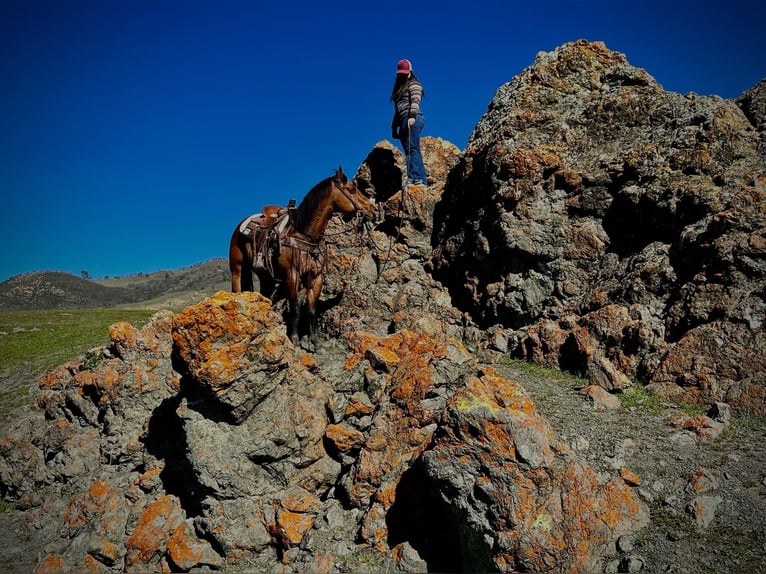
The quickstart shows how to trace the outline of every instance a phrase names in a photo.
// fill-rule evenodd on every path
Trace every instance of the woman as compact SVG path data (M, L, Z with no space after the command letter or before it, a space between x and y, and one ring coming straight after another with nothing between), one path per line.
M398 62L395 82L391 96L395 111L392 121L392 137L400 140L406 157L407 167L408 183L416 185L427 185L427 176L423 162L420 146L420 136L424 123L424 117L420 109L421 98L424 94L423 87L412 71L412 63L408 60L404 59Z

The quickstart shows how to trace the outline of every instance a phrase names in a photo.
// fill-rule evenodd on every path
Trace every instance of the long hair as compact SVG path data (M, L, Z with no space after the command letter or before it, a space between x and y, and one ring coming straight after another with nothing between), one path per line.
M409 78L406 74L397 74L394 85L392 91L390 99L394 102L404 93L410 80L420 82L416 75L414 73L410 72ZM422 94L424 98L425 95L425 90L423 88Z

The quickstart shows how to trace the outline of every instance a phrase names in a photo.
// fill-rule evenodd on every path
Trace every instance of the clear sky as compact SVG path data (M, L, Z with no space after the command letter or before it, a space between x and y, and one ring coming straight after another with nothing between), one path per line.
M409 58L426 91L424 135L444 138L462 149L497 88L531 65L536 54L578 39L601 41L653 76L667 90L735 98L766 76L765 6L760 0L545 0L449 0L416 2L251 0L0 0L0 281L27 271L57 270L100 277L177 268L227 255L229 236L238 221L268 203L285 204L291 197L297 200L340 165L352 176L376 143L390 137L390 94L398 59Z

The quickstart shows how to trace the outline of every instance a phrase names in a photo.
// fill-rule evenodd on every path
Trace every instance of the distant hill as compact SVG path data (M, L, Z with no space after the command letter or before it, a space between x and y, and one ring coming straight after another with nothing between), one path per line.
M227 260L218 258L176 270L165 270L107 279L90 280L60 271L48 271L20 274L0 283L0 311L103 308L126 306L151 308L184 306L220 289L228 289L230 279Z

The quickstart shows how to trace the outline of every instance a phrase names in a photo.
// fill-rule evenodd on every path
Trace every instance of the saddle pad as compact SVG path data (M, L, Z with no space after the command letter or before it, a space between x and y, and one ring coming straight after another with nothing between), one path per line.
M258 213L250 216L245 219L242 223L239 228L240 233L248 234L247 229L252 220L264 218L262 213Z

